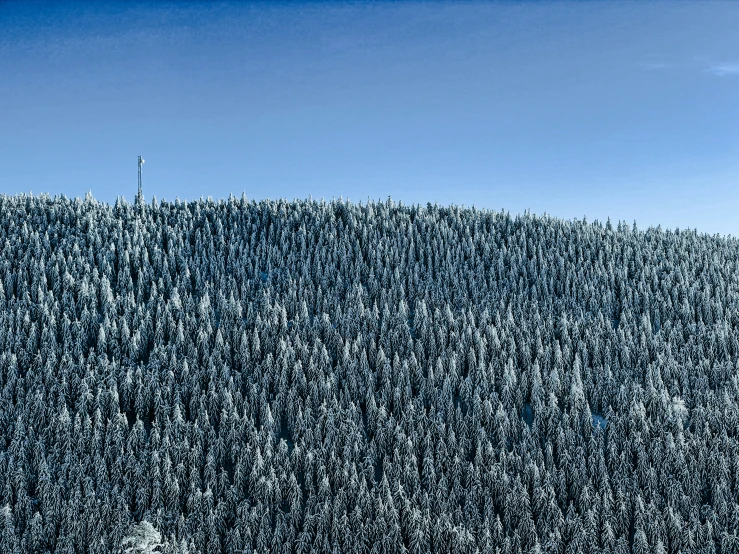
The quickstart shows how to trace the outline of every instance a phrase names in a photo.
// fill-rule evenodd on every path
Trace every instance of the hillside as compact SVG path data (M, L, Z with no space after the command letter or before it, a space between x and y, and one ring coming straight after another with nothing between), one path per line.
M148 522L160 534L163 552L261 552L660 553L739 554L739 240L684 231L652 229L440 206L402 206L391 201L367 204L230 200L106 205L91 199L0 197L0 552L117 553L135 523Z

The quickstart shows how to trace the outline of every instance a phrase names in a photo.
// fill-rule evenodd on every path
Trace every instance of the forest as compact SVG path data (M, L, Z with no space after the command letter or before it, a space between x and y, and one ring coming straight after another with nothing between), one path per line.
M432 204L407 206L394 201L252 200L245 198L100 203L92 197L0 196L0 553L315 553L606 554L739 554L739 239L695 231L551 217Z

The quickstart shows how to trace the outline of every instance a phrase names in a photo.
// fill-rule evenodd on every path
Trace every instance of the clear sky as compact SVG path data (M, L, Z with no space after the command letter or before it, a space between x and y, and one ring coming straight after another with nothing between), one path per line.
M739 236L739 2L363 2L113 3L0 1L0 193L45 192L75 197L91 190L96 199L113 203L119 194L132 202L136 192L138 154L144 156L144 191L147 199L223 198L245 192L248 198L348 198L354 202L391 197L406 204L433 202L582 219L618 221Z

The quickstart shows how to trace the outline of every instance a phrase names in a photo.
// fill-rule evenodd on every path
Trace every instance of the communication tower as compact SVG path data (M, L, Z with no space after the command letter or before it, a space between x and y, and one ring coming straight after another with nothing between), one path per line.
M142 183L142 166L145 162L142 156L138 156L138 186L137 203L142 204L144 200L143 196Z

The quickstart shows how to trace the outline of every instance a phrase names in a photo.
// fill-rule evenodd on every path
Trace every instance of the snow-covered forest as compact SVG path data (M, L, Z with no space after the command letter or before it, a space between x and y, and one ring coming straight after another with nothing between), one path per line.
M91 198L0 196L0 553L118 553L146 534L150 550L175 553L531 553L739 553L739 240L681 230L637 229L635 225L579 221L430 205L409 207L392 202L247 201L244 197L218 201L102 204Z

